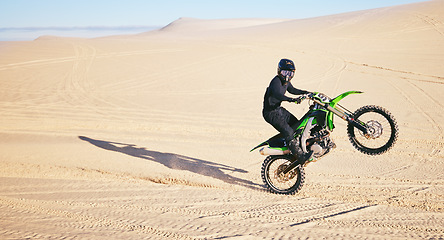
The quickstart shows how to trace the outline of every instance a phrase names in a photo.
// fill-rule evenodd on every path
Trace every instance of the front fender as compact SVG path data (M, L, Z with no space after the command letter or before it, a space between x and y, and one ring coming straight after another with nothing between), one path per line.
M343 93L335 98L331 100L330 105L330 106L335 107L338 102L347 96L351 94L360 94L364 92L358 91L348 91L344 93Z
M335 108L339 101L346 97L347 96L351 94L359 94L364 92L358 91L349 91L344 93L343 93L330 101L329 105L334 108ZM330 130L332 130L334 129L333 118L333 112L329 112L327 115L327 125Z

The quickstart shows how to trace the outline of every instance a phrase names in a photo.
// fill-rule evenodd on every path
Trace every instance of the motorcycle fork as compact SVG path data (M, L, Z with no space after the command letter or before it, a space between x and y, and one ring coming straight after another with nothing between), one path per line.
M296 160L292 162L287 168L282 171L282 175L283 173L284 175L288 173L295 168L302 166L301 165L301 163L300 163Z
M335 108L329 105L329 103L323 103L317 99L313 99L313 101L323 106L328 110L349 123L355 127L356 128L363 132L363 133L365 136L368 132L366 125L362 122L358 120L355 120L351 115L346 113L348 111L345 109L341 109L341 106L338 104L337 108Z

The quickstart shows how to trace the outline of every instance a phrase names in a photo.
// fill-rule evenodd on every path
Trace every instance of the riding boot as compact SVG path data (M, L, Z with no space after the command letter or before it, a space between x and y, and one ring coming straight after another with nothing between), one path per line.
M308 153L304 153L300 146L299 139L300 138L294 138L288 142L288 145L289 149L294 157L300 162L302 163L310 159L312 155L312 151L311 151Z

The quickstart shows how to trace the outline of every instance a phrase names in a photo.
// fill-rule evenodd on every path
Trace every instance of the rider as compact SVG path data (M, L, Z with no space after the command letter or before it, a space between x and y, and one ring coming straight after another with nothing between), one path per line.
M278 65L277 74L271 81L269 86L266 91L263 104L263 111L262 111L264 119L283 135L288 146L293 156L294 156L300 161L304 161L309 158L309 154L304 154L299 142L299 138L294 138L294 132L295 132L291 126L299 120L294 115L281 106L282 101L301 103L301 98L291 98L284 95L287 91L292 94L299 95L308 94L309 92L304 90L296 89L290 82L294 75L296 69L293 61L288 59L281 59Z

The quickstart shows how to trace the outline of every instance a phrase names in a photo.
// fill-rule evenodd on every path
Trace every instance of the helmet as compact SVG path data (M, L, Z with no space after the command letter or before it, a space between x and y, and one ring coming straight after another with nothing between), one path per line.
M286 79L289 78L289 79L293 78L295 70L295 66L293 61L288 59L281 59L278 65L278 75L279 75Z

